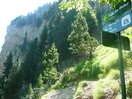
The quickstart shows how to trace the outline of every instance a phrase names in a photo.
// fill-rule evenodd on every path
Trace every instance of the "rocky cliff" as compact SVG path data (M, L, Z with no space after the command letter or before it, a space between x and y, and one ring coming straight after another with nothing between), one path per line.
M24 41L25 35L27 35L27 41L29 42L35 39L35 38L39 38L39 35L42 31L46 21L43 19L42 18L42 17L44 13L45 9L49 7L49 5L44 5L44 6L39 8L38 10L33 13L31 13L26 16L20 16L14 19L7 28L7 33L5 39L4 46L3 44L2 50L0 54L0 75L2 75L3 68L4 70L3 64L5 61L7 57L10 53L11 51L13 55L13 61L15 61L17 57L18 57L21 52L20 53L20 49Z

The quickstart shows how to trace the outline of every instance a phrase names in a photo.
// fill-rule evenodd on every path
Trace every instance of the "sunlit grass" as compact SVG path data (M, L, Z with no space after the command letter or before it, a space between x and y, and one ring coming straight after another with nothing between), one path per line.
M66 65L70 65L68 69L67 67L66 71L65 69L59 80L53 85L51 89L56 89L54 90L63 89L70 86L76 86L77 88L75 93L75 97L76 96L83 92L83 85L86 85L86 82L92 80L97 80L95 81L99 80L97 83L94 87L95 91L94 95L94 99L99 99L99 97L103 97L106 90L105 91L106 86L110 86L113 90L119 94L116 98L117 99L120 97L120 89L119 84L114 82L116 79L116 82L119 78L119 73L118 54L118 50L114 48L105 47L101 45L102 46L99 46L94 54L94 59L93 57L92 61L86 60L82 60L77 63L71 62L72 64L68 64L67 62L63 64L63 67L66 63ZM123 51L124 68L127 70L132 67L132 51ZM131 40L132 42L132 36L129 36L129 37ZM101 80L98 79L103 79ZM72 66L73 65L73 68Z
M85 91L82 89L88 85L88 81L80 81L82 82L78 82L80 83L78 84L75 92L74 97L79 95L83 92Z
M103 80L98 81L94 87L94 91L95 89L94 94L94 99L104 99L105 97L105 93L107 89L108 86L108 88L112 88L112 89L115 93L119 93L120 89L119 84L116 82L112 80L105 79L101 79Z

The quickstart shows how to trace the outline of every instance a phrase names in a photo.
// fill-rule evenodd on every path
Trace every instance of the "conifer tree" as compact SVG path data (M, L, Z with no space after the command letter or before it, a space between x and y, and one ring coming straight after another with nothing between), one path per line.
M40 74L37 80L37 88L43 88L43 83L42 74Z
M4 64L4 68L5 68L3 72L4 76L0 79L1 81L0 86L1 94L0 92L2 98L2 95L4 92L7 80L8 80L8 77L10 73L10 71L13 66L12 58L13 56L12 57L12 53L11 51L8 57L7 55L7 58L5 62L2 64Z
M46 26L44 26L44 28L40 36L40 41L38 42L38 46L37 51L38 49L38 54L40 61L42 58L42 53L46 51L47 47L46 49L46 45L48 44L47 38L48 30Z
M78 13L76 20L73 22L72 27L73 30L72 31L68 38L68 40L70 44L70 48L69 48L72 52L73 54L82 55L90 55L91 58L91 55L93 51L93 49L94 51L97 45L97 40L95 38L91 37L89 33L88 32L88 25L86 21L86 18L82 15L81 11L80 13Z
M21 47L21 52L25 53L24 52L26 51L27 43L28 43L27 38L27 33L26 31L23 43Z
M15 64L13 66L10 71L10 73L6 82L5 81L5 86L3 91L3 95L4 99L17 99L18 98L16 94L18 91L22 86L22 80L21 76L22 78L20 70L21 66L20 62L17 60Z
M36 72L37 64L37 60L36 55L37 57L36 53L37 55L37 49L36 51L37 47L37 37L31 44L26 56L23 65L22 63L23 68L22 66L23 71L22 69L24 80L26 83L34 83L35 82L35 78L36 74L35 76Z
M45 60L44 58L43 64L49 67L52 67L54 64L59 62L59 55L57 51L57 49L55 45L55 43L53 43L51 47L46 54L45 52L44 54Z
M53 84L57 78L57 71L55 67L54 66L55 64L59 62L59 55L57 51L57 49L54 43L53 43L51 47L48 51L47 53L44 53L44 57L45 57L44 61L42 62L45 67L44 74L44 83L48 84L49 85Z
M3 73L4 73L4 77L6 77L7 78L10 73L10 71L13 65L13 61L12 63L13 59L12 53L11 51L5 62L4 61L4 65L5 69Z
M33 97L33 91L32 84L29 84L27 96L26 98L28 99L32 99Z

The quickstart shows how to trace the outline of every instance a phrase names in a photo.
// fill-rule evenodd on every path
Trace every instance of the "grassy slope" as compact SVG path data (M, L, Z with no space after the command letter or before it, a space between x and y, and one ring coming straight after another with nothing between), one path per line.
M80 94L81 92L81 86L83 86L83 83L81 82L90 81L98 81L100 79L104 79L104 81L100 83L100 80L97 84L98 87L94 90L98 91L95 93L96 98L98 99L100 92L104 93L101 91L103 90L97 90L102 86L108 85L108 84L112 86L112 82L109 80L114 80L119 79L118 61L118 50L116 49L106 47L102 46L99 46L97 50L94 54L94 59L93 57L92 62L88 60L82 61L74 66L64 71L62 75L58 81L53 85L51 89L60 90L58 89L63 89L70 86L76 86L77 91L76 89L75 95L78 95L78 93ZM125 51L123 52L124 56L124 64L125 70L131 70L132 66L132 51ZM132 43L132 36L129 35L129 37L131 40L131 45ZM79 88L80 92L78 92L78 90ZM119 89L120 88L116 88L114 89ZM120 90L116 90L118 91ZM85 83L84 84L85 86Z

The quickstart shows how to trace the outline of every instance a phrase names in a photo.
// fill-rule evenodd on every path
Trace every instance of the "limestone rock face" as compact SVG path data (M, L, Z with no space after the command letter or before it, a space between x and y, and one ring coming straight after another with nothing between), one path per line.
M5 41L0 54L0 77L3 75L1 75L3 70L4 70L3 64L5 61L7 57L10 53L11 51L13 55L13 62L15 62L15 61L18 57L18 55L20 59L22 57L26 54L25 52L21 54L22 46L24 43L25 38L26 36L26 41L29 43L35 39L36 38L40 39L39 38L40 34L41 34L43 29L44 29L44 26L49 22L43 17L46 12L49 8L51 4L44 4L44 5L40 7L36 10L35 9L34 13L29 13L25 16L19 16L12 20L10 24L7 28L7 33L5 37Z
M11 23L7 28L7 33L5 39L4 46L3 44L2 50L0 54L0 75L2 75L2 72L4 68L3 65L3 61L4 63L7 57L10 53L11 52L12 52L14 61L15 61L15 60L18 56L20 52L20 46L23 44L25 36L26 32L27 34L27 38L28 42L32 41L33 40L37 37L38 38L40 33L42 32L44 25L45 21L42 21L42 23L39 27L35 26L32 25L32 24L21 26L23 27L18 26L14 24L12 25Z

